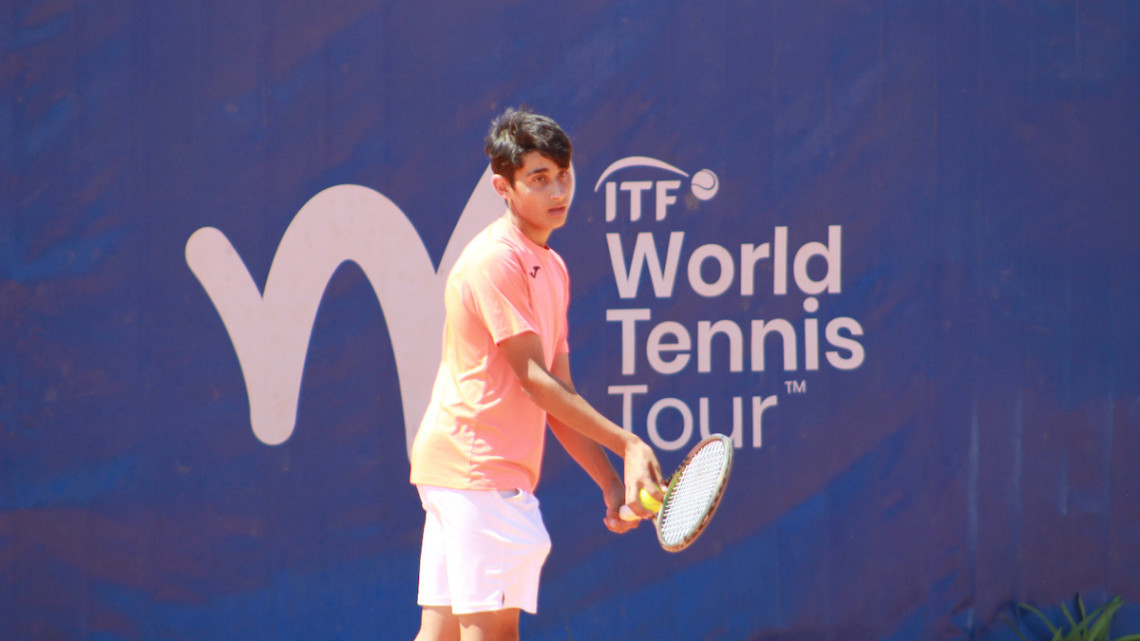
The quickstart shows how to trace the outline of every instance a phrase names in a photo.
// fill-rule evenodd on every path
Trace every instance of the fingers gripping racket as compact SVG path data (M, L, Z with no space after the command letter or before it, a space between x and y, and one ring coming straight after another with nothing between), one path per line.
M732 441L726 435L714 434L704 439L691 450L671 477L660 506L642 489L641 496L642 505L656 513L655 526L660 544L666 551L677 552L691 545L706 528L718 506L728 480L732 465L734 449ZM621 506L620 515L624 520L636 520L640 518L627 506Z

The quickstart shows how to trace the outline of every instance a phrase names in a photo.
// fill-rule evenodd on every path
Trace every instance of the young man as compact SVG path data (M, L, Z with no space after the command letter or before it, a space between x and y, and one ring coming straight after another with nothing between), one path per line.
M573 189L570 140L553 120L527 111L508 109L493 122L485 145L494 171L493 186L506 202L506 213L469 243L449 275L445 292L446 317L442 360L429 407L413 445L411 481L417 485L426 513L418 600L423 609L418 641L517 640L520 609L536 613L539 573L551 545L533 493L539 477L546 425L601 489L606 509L605 526L621 534L639 523L620 520L618 509L626 503L642 518L652 516L636 498L641 487L660 499L661 471L652 449L636 436L605 418L576 393L571 379L567 341L568 275L561 257L545 244L551 233L565 223ZM603 447L624 458L624 479L617 474Z

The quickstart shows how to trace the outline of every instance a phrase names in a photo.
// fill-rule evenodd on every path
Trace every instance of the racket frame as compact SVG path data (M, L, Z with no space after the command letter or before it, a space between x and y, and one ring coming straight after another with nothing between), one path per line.
M721 434L712 434L694 446L678 466L672 476L664 493L661 507L654 520L658 541L663 549L670 552L678 552L690 546L705 530L718 508L724 493L733 464L735 446L728 436ZM717 490L708 505L700 521L680 542L666 542L662 531L662 518L671 502L674 491L681 478L682 473L696 455L705 447L719 440L725 449L725 457L717 482Z

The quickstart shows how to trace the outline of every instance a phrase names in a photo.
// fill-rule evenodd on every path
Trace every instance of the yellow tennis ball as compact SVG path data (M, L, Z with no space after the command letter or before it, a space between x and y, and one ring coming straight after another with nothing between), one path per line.
M654 498L646 489L642 488L639 493L639 499L642 505L647 509L655 513L659 512L661 506L661 502Z

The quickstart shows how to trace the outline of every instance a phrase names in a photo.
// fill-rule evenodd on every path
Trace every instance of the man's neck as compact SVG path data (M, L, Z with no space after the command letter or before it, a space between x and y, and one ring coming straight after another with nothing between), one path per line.
M549 238L551 234L551 230L541 230L526 223L524 219L508 209L507 214L512 225L530 240L541 247L546 247Z

